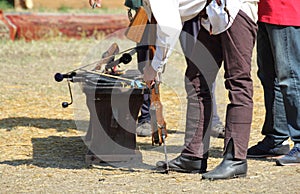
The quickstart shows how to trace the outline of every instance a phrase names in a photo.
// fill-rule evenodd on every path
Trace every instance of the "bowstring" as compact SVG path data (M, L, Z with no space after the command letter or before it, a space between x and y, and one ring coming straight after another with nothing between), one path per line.
M74 72L75 71L82 70L86 71L85 70L84 68L94 65L98 64L99 62L104 61L112 57L123 54L127 52L132 50L137 49L137 47L133 47L128 49L122 51L122 52L117 53L117 54L102 58L101 59L90 63L86 65L84 65L72 70L72 71L67 72L67 74Z

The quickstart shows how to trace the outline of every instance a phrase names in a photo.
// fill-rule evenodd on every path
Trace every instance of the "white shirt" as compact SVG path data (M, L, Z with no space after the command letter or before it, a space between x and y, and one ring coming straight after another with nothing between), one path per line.
M195 17L197 15L203 10L206 4L206 0L143 0L143 5L148 13L149 20L152 12L158 24L157 29L156 42L157 48L152 62L152 66L156 71L161 72L169 57L178 39L184 22ZM240 10L244 11L253 21L257 22L257 4L258 0L221 0L222 3L220 7L214 0L205 8L208 16L207 20L203 19L201 21L202 26L213 34L219 34L225 31L231 26L233 21ZM230 19L228 21L228 14L224 11L225 3L230 15Z

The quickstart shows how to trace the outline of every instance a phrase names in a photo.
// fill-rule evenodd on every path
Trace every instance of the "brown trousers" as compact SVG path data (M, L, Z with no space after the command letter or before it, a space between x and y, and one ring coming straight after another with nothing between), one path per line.
M256 38L257 26L244 12L240 11L229 29L218 35L210 35L202 26L199 32L197 42L190 57L188 56L192 62L187 65L185 84L188 102L186 120L186 136L185 140L188 142L182 153L183 154L207 159L208 155L210 136L210 124L212 112L212 103L211 94L212 84L216 77L217 73L223 62L225 73L225 86L228 91L228 95L230 102L227 106L225 131L224 150L225 150L230 139L233 139L234 145L234 158L245 159L249 140L253 108L253 85L251 77L251 65L252 53Z

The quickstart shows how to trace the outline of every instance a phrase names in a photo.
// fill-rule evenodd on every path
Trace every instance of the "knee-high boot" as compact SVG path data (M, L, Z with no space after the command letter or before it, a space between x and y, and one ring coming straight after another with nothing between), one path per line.
M213 170L206 173L202 175L202 179L216 180L217 179L229 179L234 178L245 177L247 173L247 160L245 159L238 159L234 158L234 148L233 143L234 145L233 139L230 139L225 152L224 155L223 161L216 167Z

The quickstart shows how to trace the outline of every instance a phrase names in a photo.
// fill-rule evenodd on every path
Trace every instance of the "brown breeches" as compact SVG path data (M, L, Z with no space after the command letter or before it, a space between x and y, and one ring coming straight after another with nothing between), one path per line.
M185 84L188 102L186 120L186 140L190 141L182 152L182 154L203 158L207 158L208 156L210 133L210 124L212 112L211 101L212 103L211 94L212 85L219 69L223 62L224 68L225 87L227 90L230 103L227 105L224 148L225 148L230 139L233 139L234 145L234 157L240 159L245 159L247 151L252 120L253 104L252 95L253 97L253 86L251 76L251 65L252 53L256 38L257 26L244 12L240 11L230 28L224 32L218 35L211 35L202 27L199 32L198 37L198 41L193 50L193 53L190 58L193 63L187 65Z

